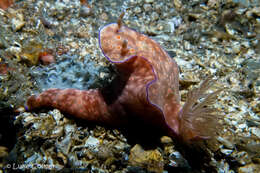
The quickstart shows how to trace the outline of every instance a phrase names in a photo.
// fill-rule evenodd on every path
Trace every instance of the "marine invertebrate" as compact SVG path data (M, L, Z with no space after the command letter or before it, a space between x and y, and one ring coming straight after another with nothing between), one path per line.
M177 64L154 40L123 25L122 20L123 15L121 15L116 23L109 24L100 30L99 40L100 46L106 58L113 63L114 63L119 73L118 78L114 80L110 87L101 89L92 89L87 91L72 89L50 89L37 96L33 95L28 99L27 103L28 109L33 109L41 107L52 107L57 108L64 112L86 120L100 122L113 125L118 124L127 123L129 119L136 118L147 122L155 126L158 126L166 130L170 135L180 137L183 141L188 141L195 138L207 138L214 134L217 121L215 110L206 106L214 101L220 90L207 95L201 103L197 104L197 100L203 97L213 81L210 77L204 81L198 89L195 89L188 93L187 102L181 108L179 92L179 73Z
M4 10L5 10L14 3L13 0L0 0L0 8Z

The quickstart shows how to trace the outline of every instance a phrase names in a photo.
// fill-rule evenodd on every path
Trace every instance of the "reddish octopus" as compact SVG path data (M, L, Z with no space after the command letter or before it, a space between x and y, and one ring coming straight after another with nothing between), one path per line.
M209 78L204 81L199 88L193 90L188 93L187 101L183 107L180 105L179 84L179 73L177 63L162 49L158 43L146 36L122 25L121 19L116 23L110 24L102 28L99 35L99 43L105 57L111 62L115 64L119 74L118 78L108 88L100 89L81 90L73 89L49 89L37 96L34 95L28 98L27 105L28 109L30 110L42 107L47 107L56 108L64 112L77 117L91 121L113 125L118 125L126 123L133 117L143 121L147 122L151 125L159 127L165 130L173 137L177 137L185 141L189 141L193 139L206 139L215 133L216 123L217 123L215 109L207 107L207 104L212 103L215 99L220 90L207 95L201 103L197 104L197 100L205 96L205 92L212 85L212 80Z

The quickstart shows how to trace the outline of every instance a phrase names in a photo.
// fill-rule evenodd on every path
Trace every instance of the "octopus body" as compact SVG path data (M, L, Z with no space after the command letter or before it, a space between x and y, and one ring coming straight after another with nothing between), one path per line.
M42 107L48 107L60 109L61 111L86 120L96 122L114 125L118 125L126 123L132 118L138 119L154 126L160 127L168 132L172 136L179 137L185 141L189 141L196 138L206 139L214 134L217 121L214 109L207 107L208 103L212 102L220 91L217 91L206 96L203 102L197 104L197 100L204 96L206 90L212 85L212 80L209 78L204 81L199 88L193 90L188 93L187 101L183 107L180 105L179 84L179 73L177 63L161 48L159 44L145 35L137 32L123 25L120 19L117 23L113 23L103 27L100 31L99 38L100 47L104 55L110 62L114 63L118 71L118 76L109 87L98 89L92 89L87 91L74 89L49 89L37 96L33 95L27 100L27 106L30 110Z

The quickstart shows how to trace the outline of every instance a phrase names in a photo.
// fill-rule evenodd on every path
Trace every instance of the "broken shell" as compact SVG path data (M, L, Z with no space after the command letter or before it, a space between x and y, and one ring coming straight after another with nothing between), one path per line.
M129 162L131 165L145 168L150 171L158 173L162 173L164 164L163 162L163 158L161 154L157 149L145 151L140 145L136 144L130 151Z

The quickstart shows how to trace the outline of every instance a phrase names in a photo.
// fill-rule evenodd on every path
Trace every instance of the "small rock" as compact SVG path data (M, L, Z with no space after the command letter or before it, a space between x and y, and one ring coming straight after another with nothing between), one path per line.
M177 151L176 151L172 153L171 153L169 157L170 157L170 161L169 165L173 167L177 167L188 168L190 167L187 160Z
M239 42L234 42L233 47L232 45L233 52L237 54L241 51L241 47Z
M212 38L211 36L211 42L213 43L217 43L218 42L218 38L217 38L213 36Z
M256 7L246 12L246 17L249 19L253 18L257 16L259 17L260 15L260 7Z
M243 64L245 67L244 71L247 76L248 79L252 81L256 80L257 79L259 75L257 74L259 74L258 69L260 69L260 64L259 60L250 59L246 59L243 63Z
M49 112L50 116L51 114L55 120L58 125L60 121L63 117L63 116L58 109L54 109L54 110Z
M79 13L81 17L87 17L91 15L92 15L92 11L90 7L83 5L82 5L80 9L80 12Z
M120 141L118 141L114 146L115 149L120 150L124 150L129 147L129 145Z
M2 158L8 155L8 149L6 147L2 146L0 146L0 158Z
M162 173L163 171L164 164L163 162L163 158L161 154L157 149L145 151L139 144L137 144L131 149L129 159L129 163L133 166L141 167L146 169L149 171L158 173Z
M155 12L152 12L151 16L151 20L154 21L159 19L159 15Z
M107 14L106 13L102 13L100 17L101 20L107 21L109 18Z
M11 21L12 25L12 29L15 31L17 31L21 29L25 24L24 20L23 22L23 17L22 19L18 18L13 18Z
M260 17L260 7L254 7L252 10L253 14L254 14L259 17Z
M130 4L133 5L137 5L138 3L138 1L136 0L130 0Z
M248 153L244 151L240 151L242 152L234 152L230 155L233 157L242 165L245 165L251 162L251 158L250 160Z
M167 144L172 143L173 142L171 138L167 136L162 136L164 137L161 137L160 141L162 142L160 143Z
M108 73L100 72L100 76L99 74L100 78L102 78L103 79L107 74Z
M191 45L188 41L184 41L184 46L185 50L191 50Z
M66 124L64 128L65 132L65 134L73 133L76 129L75 125L67 124Z
M260 129L256 127L252 127L248 129L252 132L251 133L253 134L259 138L260 138Z
M238 171L238 173L255 173L260 172L260 165L254 164L253 163L248 165L247 165L239 168Z
M141 11L142 11L140 7L136 7L135 9L134 7L134 12L137 14L141 13Z
M173 2L175 7L178 9L180 9L182 6L182 2L179 0L174 0Z
M153 3L155 1L153 0L145 0L145 3Z
M30 42L24 44L22 48L22 50L19 56L26 62L31 65L37 65L39 62L39 58L40 52L41 52L43 48L43 44L39 42L34 41L36 40L33 40L29 41Z
M171 19L170 20L168 23L170 26L171 27L170 32L174 32L177 27L179 27L182 22L182 19L178 17L174 17Z
M225 46L224 51L226 54L230 54L234 51L231 50L233 49L229 47L226 47Z
M219 136L217 139L217 140L227 148L229 149L233 149L234 147L233 143L226 139Z
M249 41L245 41L240 44L246 48L250 48L250 42Z
M229 34L231 36L233 36L237 33L236 30L234 30L231 24L225 24L225 29L228 35Z
M144 6L143 7L146 12L151 10L152 8L153 7L149 4L144 4Z
M85 146L90 147L97 147L99 144L99 140L98 139L91 136L89 137L88 138L85 142Z
M240 129L244 129L247 128L247 124L239 124L237 127Z
M220 1L216 0L209 0L207 3L208 6L212 8L218 8L220 3Z
M230 155L233 151L234 150L226 149L221 149L221 152L226 155Z

